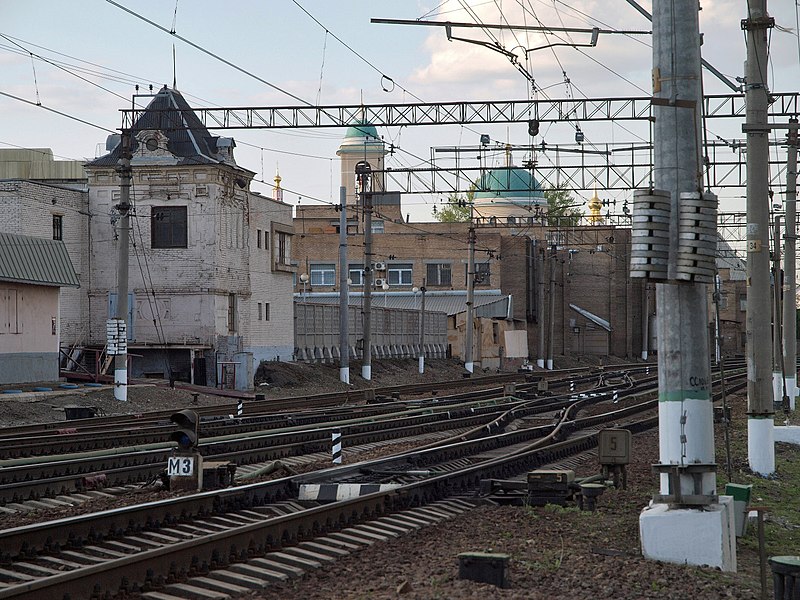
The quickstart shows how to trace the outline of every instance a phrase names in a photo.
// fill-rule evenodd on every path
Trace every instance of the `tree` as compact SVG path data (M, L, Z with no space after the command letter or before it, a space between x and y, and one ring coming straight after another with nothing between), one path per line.
M581 211L576 208L578 205L569 190L560 185L548 189L544 191L544 195L547 201L548 207L547 224L550 226L562 226L569 227L578 225L582 216Z
M448 198L444 207L437 209L434 205L434 217L441 222L468 222L470 219L470 205L472 193L469 193L467 197L460 196L456 193L452 193Z

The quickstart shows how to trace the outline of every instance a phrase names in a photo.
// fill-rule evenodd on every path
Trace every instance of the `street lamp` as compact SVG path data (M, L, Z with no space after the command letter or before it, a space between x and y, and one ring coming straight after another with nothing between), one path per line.
M421 289L416 286L412 288L412 292L414 295L414 308L416 311L417 307L417 294L421 291L419 290Z
M384 293L384 307L386 310L387 304L387 293L390 287L388 283L384 282L382 285L382 289Z
M306 287L309 280L309 275L305 273L304 273L300 275L300 279L302 283L303 287L303 304L307 303L306 302Z

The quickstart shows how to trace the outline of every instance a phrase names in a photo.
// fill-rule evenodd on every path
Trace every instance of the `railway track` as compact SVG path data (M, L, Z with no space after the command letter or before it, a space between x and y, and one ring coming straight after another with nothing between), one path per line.
M187 598L194 592L175 583L191 577L189 588L203 584L208 597L224 597L220 581L230 590L262 586L291 576L297 569L311 568L366 543L400 534L411 528L468 508L482 479L501 479L593 449L596 442L596 427L610 423L638 431L656 424L652 382L644 389L630 388L629 406L580 418L576 414L583 407L611 401L612 389L575 399L561 409L552 406L551 415L560 415L552 424L503 431L508 425L528 416L525 404L513 406L495 419L496 425L485 425L399 456L282 479L243 486L2 531L3 566L0 570L0 598L82 598L119 589L144 592L150 599L165 598L156 588L170 584L169 594ZM324 504L296 501L299 486L317 483L364 483L392 482L393 487L340 502ZM458 500L443 501L454 496L471 497L471 501ZM649 417L634 416L649 411Z
M491 422L502 408L504 389L493 388L415 401L337 408L321 413L314 411L286 414L264 414L243 419L233 418L203 423L200 451L204 456L241 465L258 463L327 450L332 429L344 432L344 443L352 445L409 438L431 430L461 429ZM0 460L0 503L6 504L52 497L89 488L98 483L107 486L119 486L152 480L162 472L175 444L143 436L138 445L42 457L37 455ZM32 443L30 438L12 438L2 441L4 455L13 455ZM537 384L521 384L516 393L526 398ZM574 379L553 381L552 389L576 384ZM597 380L596 374L578 377L578 384ZM58 440L51 448L62 450L69 441ZM81 444L86 435L80 435L77 442ZM167 435L160 431L156 439Z

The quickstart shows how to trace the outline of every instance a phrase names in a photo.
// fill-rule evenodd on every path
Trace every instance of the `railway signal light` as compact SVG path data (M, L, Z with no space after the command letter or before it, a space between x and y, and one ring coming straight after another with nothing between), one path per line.
M170 436L170 439L177 442L179 450L186 451L190 451L196 447L198 440L198 430L199 418L195 411L186 409L178 412L171 415L170 420L178 426L177 430L173 431Z
M529 120L528 123L528 132L529 136L534 137L538 135L540 128L540 124L538 120Z

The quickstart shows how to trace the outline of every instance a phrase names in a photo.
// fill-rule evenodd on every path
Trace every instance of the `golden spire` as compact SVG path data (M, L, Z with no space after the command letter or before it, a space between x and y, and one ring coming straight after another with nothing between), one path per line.
M596 188L592 197L588 202L589 216L589 223L593 225L603 224L603 218L601 214L602 206L602 202L598 196Z

